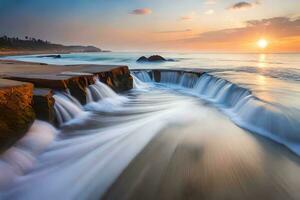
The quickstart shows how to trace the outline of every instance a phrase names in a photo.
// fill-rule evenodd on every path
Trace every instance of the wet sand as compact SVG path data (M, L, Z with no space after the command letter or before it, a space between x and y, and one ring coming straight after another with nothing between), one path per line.
M277 200L294 199L300 199L300 159L284 147L264 138L254 135L243 130L230 122L229 119L216 111L208 111L205 117L193 122L187 126L176 126L166 129L153 140L132 162L107 192L103 199L170 199L174 200L185 199L207 199L211 200L228 199L247 199L251 200L256 199L273 199ZM218 118L217 124L213 119Z

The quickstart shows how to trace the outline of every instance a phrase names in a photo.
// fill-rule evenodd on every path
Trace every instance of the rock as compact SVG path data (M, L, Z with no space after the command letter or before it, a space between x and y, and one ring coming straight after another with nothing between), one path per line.
M168 62L176 62L176 60L172 59L167 59Z
M23 137L35 119L35 115L34 111L32 107L33 85L29 83L25 83L16 81L0 79L0 152L2 152L12 145L18 140Z
M66 66L46 65L42 65L33 63L29 63L13 61L13 64L5 64L4 60L3 63L0 60L0 76L6 79L17 80L17 81L28 82L32 83L37 88L46 88L56 90L65 90L69 89L72 95L79 100L82 104L86 103L86 88L87 86L95 83L95 76L99 76L102 82L106 83L113 89L118 92L121 92L127 90L132 89L133 81L127 66L103 65L78 65Z
M138 62L148 62L148 58L144 56L140 57L137 61Z
M56 122L54 110L54 106L55 100L52 95L52 90L63 91L69 90L71 94L83 104L86 104L86 87L95 83L96 75L104 83L111 87L115 92L121 92L132 89L133 85L133 80L127 66L101 65L80 65L66 66L44 65L39 64L14 61L0 61L0 77L4 79L0 79L0 152L5 150L11 146L26 133L28 129L33 122L35 118L49 122L55 125ZM36 89L33 91L33 84Z
M24 82L28 82L33 83L35 87L42 88L49 88L59 90L66 90L67 88L67 82L70 77L68 76L60 76L56 75L39 73L40 74L23 74L20 73L16 74L11 74L7 76L5 76L2 78L20 81Z
M82 105L86 104L86 98L87 94L86 91L86 87L95 83L94 75L84 75L86 76L81 76L73 77L67 80L66 82L67 90L68 88L72 96L74 96Z
M161 80L161 73L164 72L174 72L180 75L184 74L189 77L196 77L198 78L204 74L204 72L200 69L190 69L180 68L177 68L173 69L153 69L151 70L135 69L131 71L135 72L146 71L148 73L152 80L154 80L156 82L160 82Z
M53 93L51 89L47 89L37 88L33 90L33 108L35 112L36 116L36 118L40 120L50 122L48 123L54 124L55 122L55 115L54 106L55 100L53 97Z
M61 55L41 55L43 56L39 56L37 57L44 58L61 58Z
M148 58L144 56L140 57L137 61L138 62L164 62L166 61L173 62L176 60L172 59L166 59L163 57L159 55L154 55L152 56L151 56Z
M72 95L79 100L82 104L86 104L86 91L85 89L87 86L95 83L94 75L93 74L89 75L71 75L61 74L63 75L57 74L53 75L41 74L31 74L33 75L25 74L18 74L12 75L3 78L7 79L16 80L20 81L33 83L35 87L40 88L48 88L56 90L65 90L69 89Z
M129 90L133 88L133 80L130 74L128 67L121 67L117 68L114 68L109 71L96 73L101 81L111 87L114 91L119 92L121 92Z
M152 55L154 56L150 56L148 59L149 62L159 62L168 61L166 59L159 55Z
M156 82L160 82L161 78L161 71L159 70L152 70L153 74L152 72L153 76L153 77L155 81Z

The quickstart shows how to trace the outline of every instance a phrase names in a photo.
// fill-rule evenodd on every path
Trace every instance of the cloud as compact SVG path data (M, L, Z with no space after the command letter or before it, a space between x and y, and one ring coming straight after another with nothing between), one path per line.
M192 16L182 16L180 19L184 21L187 20L191 20L192 18Z
M232 10L243 10L252 8L256 5L259 5L260 3L260 1L256 1L252 3L246 2L247 1L242 1L237 3L236 3L232 5L227 9Z
M191 12L191 13L180 17L180 20L183 21L187 21L191 20L196 17L197 13L196 15L196 12Z
M216 12L212 9L208 10L203 14L210 15L211 15L215 13Z
M139 8L141 9L136 9L130 12L130 14L137 15L147 15L152 13L152 10L148 8Z
M274 17L276 18L271 18L259 20L250 20L245 22L245 26L240 28L223 29L215 31L205 32L198 35L198 37L192 38L185 41L192 42L224 42L245 41L257 37L267 35L271 35L276 39L300 36L300 18L293 19L286 17Z
M191 29L185 29L183 30L174 30L160 31L155 33L159 33L164 34L167 33L185 33L190 32L193 30Z

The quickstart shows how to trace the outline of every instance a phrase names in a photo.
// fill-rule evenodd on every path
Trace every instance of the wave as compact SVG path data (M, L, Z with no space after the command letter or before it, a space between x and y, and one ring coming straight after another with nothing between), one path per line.
M91 85L86 88L86 92L87 96L86 95L87 105L82 105L76 98L71 95L69 91L61 92L56 92L54 96L55 102L54 109L55 109L57 121L59 125L63 125L67 123L72 123L78 121L82 121L80 120L90 113L88 111L99 111L104 110L109 111L109 110L113 111L119 105L128 100L125 97L121 96L116 93L108 86L100 81L97 77L95 83L96 84Z
M240 67L221 69L220 68L214 69L209 69L208 71L212 73L225 72L243 72L248 73L259 74L261 75L279 79L284 80L300 81L300 70L295 68L281 68L283 69L277 68L270 68L272 67L264 68L257 67L243 66L245 67Z
M54 109L56 113L56 117L59 124L60 125L61 125L75 118L76 117L84 115L86 113L80 103L73 97L69 94L64 92L57 92L54 96L55 102Z
M232 121L241 127L253 132L269 138L288 147L291 150L300 156L300 136L299 132L300 128L300 110L296 109L291 109L281 105L264 101L253 95L253 94L249 89L245 88L226 80L210 74L204 73L200 76L195 73L175 71L161 71L159 76L151 70L147 71L132 71L133 75L140 80L145 82L163 85L169 88L177 89L180 88L185 88L185 92L189 93L215 105L230 117Z
M20 140L12 147L0 155L0 191L6 190L10 188L16 178L20 178L33 169L37 161L37 156L47 148L53 141L55 137L58 132L54 127L47 123L42 121L36 120L31 127L25 136ZM1 191L0 193L0 200L1 199Z
M249 60L245 59L219 59L216 61L221 61L236 62L245 62L258 63L271 64L275 64L282 65L285 63L281 62L277 62L267 61L262 61L255 59L247 59Z
M97 93L101 93L101 99L95 99L91 102L81 106L66 92L55 93L56 105L61 105L65 112L75 117L63 123L68 125L57 130L46 122L34 123L26 137L0 158L0 199L100 199L136 156L166 127L170 124L186 123L194 119L194 112L197 107L195 101L189 101L167 94L165 98L163 93L146 95L142 98L133 100L117 112L113 113L97 113L93 108L94 114L82 120L84 126L68 123L78 118L79 114L85 112L90 105L101 105L110 99L117 99L121 97L105 85L96 82ZM56 114L64 115L65 113L60 111ZM79 179L80 183L73 185ZM91 90L92 95L96 92ZM194 109L188 109L194 106Z

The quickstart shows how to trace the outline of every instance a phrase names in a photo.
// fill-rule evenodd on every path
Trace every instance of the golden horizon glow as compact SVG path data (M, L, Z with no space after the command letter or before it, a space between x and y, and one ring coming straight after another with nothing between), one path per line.
M155 0L148 1L142 0L115 1L91 0L77 0L73 3L69 0L61 0L59 10L53 1L46 1L28 0L23 4L18 1L0 0L0 33L12 37L23 37L27 36L67 45L91 45L114 51L167 51L176 52L180 51L197 52L224 52L257 53L300 53L300 36L299 29L300 23L299 0L272 1L268 0L258 3L254 0L244 2L235 0L193 0L187 1ZM78 15L70 15L69 12L80 12ZM40 8L46 8L45 13L40 11ZM23 26L27 23L31 26ZM2 1L7 2L2 5Z
M268 47L269 43L266 39L259 39L257 42L258 47L262 49L264 49Z

